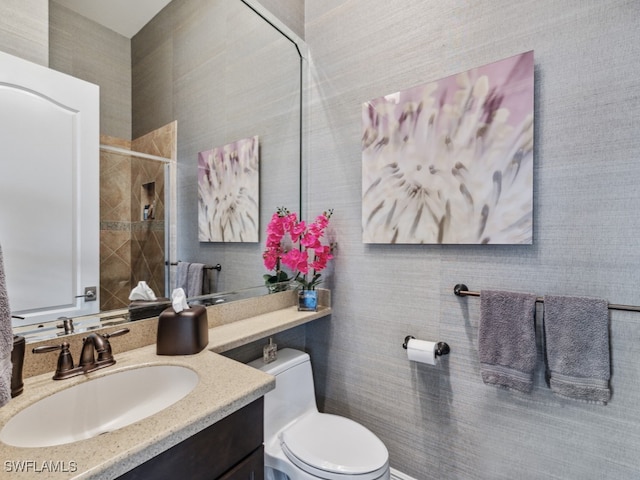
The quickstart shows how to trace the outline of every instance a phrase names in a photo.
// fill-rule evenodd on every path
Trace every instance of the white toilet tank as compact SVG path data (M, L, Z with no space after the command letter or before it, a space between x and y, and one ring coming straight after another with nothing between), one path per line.
M261 358L253 361L248 365L275 376L276 380L275 389L266 394L264 398L264 416L265 420L264 431L265 438L271 438L286 425L310 410L317 411L313 378L309 355L302 351L286 348L278 351L278 359L266 365Z

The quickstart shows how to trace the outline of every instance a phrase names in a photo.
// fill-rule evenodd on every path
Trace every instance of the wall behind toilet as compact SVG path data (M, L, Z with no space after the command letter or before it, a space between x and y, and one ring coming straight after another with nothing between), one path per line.
M454 284L464 282L473 290L498 288L545 294L574 294L604 297L613 303L639 304L638 283L640 217L636 210L640 196L636 185L640 172L640 66L637 61L640 54L640 3L631 1L577 2L483 0L475 2L334 0L305 3L305 36L311 55L310 83L308 191L304 200L309 218L331 207L338 246L330 282L334 312L330 320L308 326L306 342L313 359L321 410L350 416L371 428L389 447L392 466L419 479L555 479L635 478L640 468L637 452L640 447L640 426L638 361L640 357L640 313L611 312L613 399L605 408L558 399L547 390L539 367L533 394L519 397L482 384L476 350L480 299L460 299L451 294ZM363 245L361 238L361 102L431 81L529 50L535 50L535 78L534 245L526 246ZM409 333L423 339L448 341L452 353L438 368L410 365L400 344Z

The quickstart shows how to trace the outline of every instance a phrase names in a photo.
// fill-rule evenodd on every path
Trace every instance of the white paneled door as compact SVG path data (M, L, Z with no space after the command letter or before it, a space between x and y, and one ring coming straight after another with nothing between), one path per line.
M99 91L98 86L4 53L0 52L0 237L10 306L13 314L23 316L25 320L14 321L15 326L54 319L61 316L76 316L97 312L99 288ZM95 298L83 297L86 287L95 287Z

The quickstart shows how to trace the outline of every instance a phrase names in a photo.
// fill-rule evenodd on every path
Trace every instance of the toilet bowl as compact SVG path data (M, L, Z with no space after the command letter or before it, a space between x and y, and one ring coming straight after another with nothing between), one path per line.
M321 413L317 410L310 358L308 354L294 349L283 349L278 352L278 360L265 365L261 357L248 364L276 377L276 388L265 395L264 404L265 479L280 480L287 477L291 480L389 480L390 474L387 449L377 436L360 424L344 417Z

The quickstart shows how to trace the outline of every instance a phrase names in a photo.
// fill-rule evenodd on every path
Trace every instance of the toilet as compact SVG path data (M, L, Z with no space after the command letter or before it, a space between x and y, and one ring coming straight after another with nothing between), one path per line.
M388 452L381 440L368 429L356 422L341 416L321 413L317 410L310 358L308 354L294 349L283 349L278 351L278 359L266 365L260 357L248 365L276 377L276 388L264 396L264 429L265 479L280 480L288 478L292 480L390 480Z

